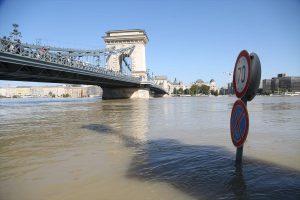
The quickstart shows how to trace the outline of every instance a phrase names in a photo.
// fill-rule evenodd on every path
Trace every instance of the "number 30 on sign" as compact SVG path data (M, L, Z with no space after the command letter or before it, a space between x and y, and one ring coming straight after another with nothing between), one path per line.
M243 50L239 55L236 61L233 77L233 84L236 94L236 95L238 98L242 98L246 93L248 89L250 82L250 57L249 53L245 50Z

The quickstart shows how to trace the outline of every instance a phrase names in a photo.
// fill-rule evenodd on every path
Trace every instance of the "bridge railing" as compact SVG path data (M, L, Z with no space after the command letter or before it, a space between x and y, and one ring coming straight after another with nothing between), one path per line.
M87 56L91 56L99 59L102 55L106 61L107 56L124 52L131 51L134 46L122 49L116 49L90 50L82 50L66 48L62 48L47 46L27 44L28 43L22 43L19 41L13 41L9 39L4 38L0 38L0 52L3 52L20 56L54 64L59 64L64 66L86 71L97 73L103 75L103 74L112 77L114 77L119 80L123 80L131 82L139 83L146 82L156 88L164 91L164 88L156 84L152 77L148 73L146 80L142 80L142 78L130 76L122 73L105 68L106 62L104 63L104 67L94 64L85 62L79 58Z
M131 47L124 49L119 49L117 50L113 49L109 49L89 51L71 49L59 48L52 47L48 46L34 45L23 43L19 41L12 41L8 39L4 38L0 38L0 51L25 57L43 61L51 63L63 65L67 67L70 67L78 69L107 75L118 78L125 79L131 82L141 82L140 78L130 76L123 74L119 72L113 71L99 65L92 64L78 59L85 56L93 56L99 59L101 55L105 57L115 53L120 53L120 52L129 50L133 47Z

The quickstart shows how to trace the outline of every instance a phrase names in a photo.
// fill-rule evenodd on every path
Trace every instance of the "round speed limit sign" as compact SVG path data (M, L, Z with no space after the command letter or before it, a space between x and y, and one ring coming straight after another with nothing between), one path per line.
M241 51L236 61L234 70L233 79L233 84L236 96L239 98L242 98L246 93L248 89L250 82L250 57L249 53L245 50L244 50L242 51Z

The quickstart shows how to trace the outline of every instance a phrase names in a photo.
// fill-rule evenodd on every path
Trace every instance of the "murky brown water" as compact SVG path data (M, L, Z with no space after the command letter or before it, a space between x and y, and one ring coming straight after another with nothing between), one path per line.
M255 199L300 199L300 97L256 97L248 106L250 117L250 131L244 149L244 165L241 170L234 167L235 149L231 143L229 131L229 121L231 108L236 98L231 97L191 97L189 98L165 98L145 100L127 100L103 101L96 99L72 100L24 99L0 100L0 200L23 199L33 200L52 199L164 199L232 199L246 198Z

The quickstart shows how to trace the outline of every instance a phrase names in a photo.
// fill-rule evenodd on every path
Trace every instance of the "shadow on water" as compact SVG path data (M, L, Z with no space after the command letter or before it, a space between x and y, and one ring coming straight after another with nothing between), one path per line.
M132 137L117 133L111 127L104 125L93 124L82 127L103 134L115 134L123 141L125 146L135 149L136 153L129 167L127 174L128 178L134 178L142 180L165 182L193 197L201 199L300 199L300 172L274 164L261 161L256 159L244 158L244 163L242 168L234 166L234 154L222 147L214 146L188 145L172 139L165 139L142 142Z

